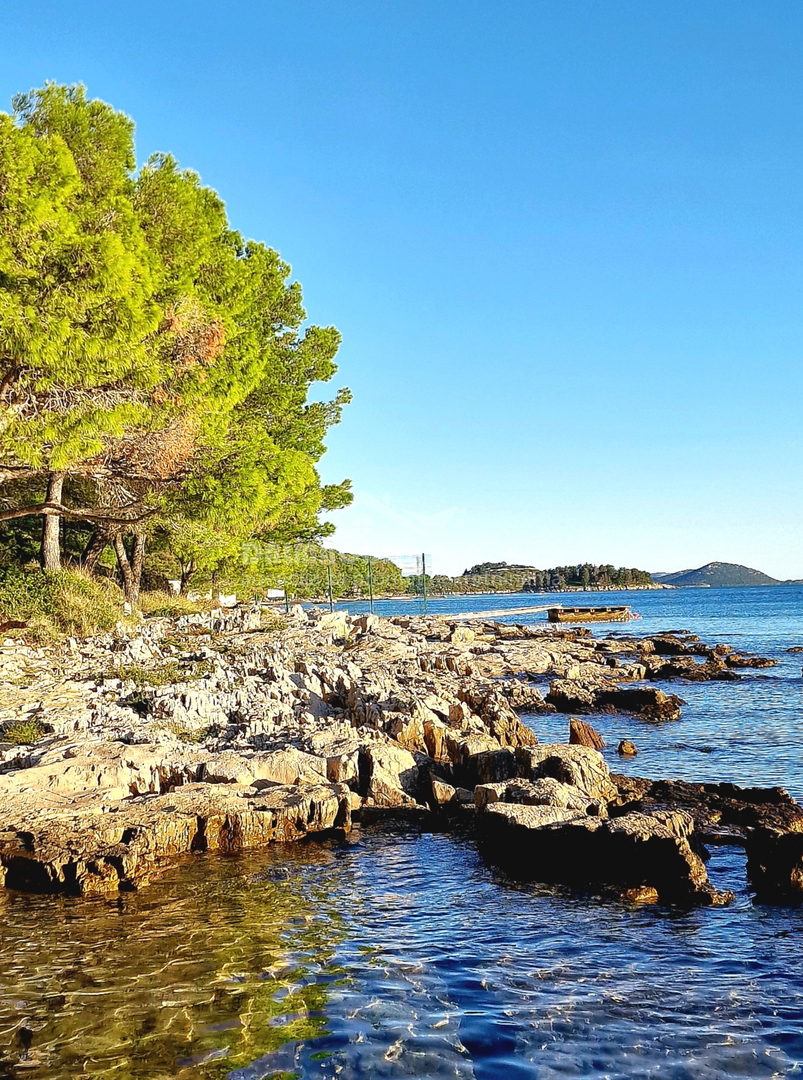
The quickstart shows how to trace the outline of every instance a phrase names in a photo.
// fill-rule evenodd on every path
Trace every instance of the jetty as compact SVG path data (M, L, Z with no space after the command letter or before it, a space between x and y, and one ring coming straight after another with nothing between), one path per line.
M540 605L515 608L505 608L482 611L449 613L448 617L455 621L478 620L493 620L505 617L527 615L546 611L548 621L555 623L569 623L591 621L628 621L635 617L628 606L613 606L565 607L561 605Z
M633 616L628 606L604 606L574 607L552 606L547 609L548 621L555 623L568 623L592 621L629 621Z
M474 612L449 613L448 616L451 620L464 620L481 619L494 620L502 617L523 615L552 610L549 604L539 606L531 606L516 608L506 608Z

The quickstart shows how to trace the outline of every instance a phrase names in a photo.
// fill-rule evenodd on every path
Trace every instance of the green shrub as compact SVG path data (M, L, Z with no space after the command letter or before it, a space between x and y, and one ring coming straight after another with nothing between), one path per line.
M11 721L0 725L0 741L17 745L29 745L37 742L53 729L35 718L23 719L25 720Z
M46 617L53 614L53 586L52 579L39 571L27 571L17 567L0 569L0 615L3 621L29 621L38 617Z

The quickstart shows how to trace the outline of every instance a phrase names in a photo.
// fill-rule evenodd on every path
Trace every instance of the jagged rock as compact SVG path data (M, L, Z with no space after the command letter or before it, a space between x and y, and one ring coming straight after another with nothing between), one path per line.
M286 748L280 750L244 755L231 751L209 756L202 764L199 779L214 783L234 783L250 785L259 780L281 785L316 785L326 782L328 775L327 761L323 758L308 754L294 748Z
M676 636L667 634L650 638L643 639L642 648L643 652L651 652L660 655L682 655L689 652L688 644Z
M419 765L412 753L393 742L369 742L362 747L361 759L361 769L367 777L366 798L374 805L389 807L418 806L422 785Z
M451 633L449 639L452 643L459 644L465 644L474 643L476 635L470 627L463 625L457 625Z
M658 688L650 687L606 689L597 695L597 707L605 711L630 712L644 719L657 720L674 720L680 718L683 700L674 694L668 695Z
M299 798L332 784L344 785L346 810L359 809L363 821L374 815L420 817L438 806L449 816L474 803L469 786L503 785L504 799L542 800L519 809L604 814L615 792L601 756L582 746L538 747L536 737L514 710L550 711L531 677L552 671L554 694L584 705L571 713L633 708L639 716L670 715L681 703L653 687L630 689L621 684L646 676L646 662L696 664L695 656L737 678L719 651L678 632L657 637L678 639L683 649L657 654L653 645L617 639L600 649L589 632L483 623L471 626L474 641L450 642L455 622L436 617L388 620L337 613L292 615L284 630L237 636L256 627L262 614L257 606L181 617L148 619L133 634L123 628L59 651L15 645L0 649L0 672L5 680L0 707L0 724L29 718L57 733L28 747L0 747L0 827L23 812L39 824L38 851L51 839L60 851L64 808L75 821L74 855L84 858L77 836L99 817L126 821L131 806L144 797L169 818L200 780L221 799L248 786L252 796L290 788ZM99 888L115 880L113 859L86 857L83 870L70 869L74 882L83 874ZM167 826L153 834L168 856L172 844ZM92 819L80 808L92 805Z
M430 781L432 801L435 806L444 806L454 801L456 794L456 788L451 785L431 775Z
M651 813L658 809L679 809L691 815L702 838L722 842L744 842L751 829L762 827L773 828L786 832L803 832L803 808L782 788L743 788L733 784L701 784L669 780L656 780L613 774L612 778L618 789L618 795L612 802L616 812L637 811Z
M546 699L547 703L553 706L558 712L571 713L586 713L593 712L596 708L596 691L592 688L571 680L557 680L551 683Z
M574 787L560 782L551 777L543 777L533 781L518 779L490 784L478 785L474 790L474 801L477 809L481 809L493 803L500 802L527 805L549 806L582 814L588 813L590 809L597 810L599 805L592 803Z
M653 680L664 680L676 678L682 678L689 681L738 681L740 676L728 666L723 658L717 655L711 655L702 663L698 663L694 656L674 656L668 659L661 657L647 658L646 669L648 677Z
M558 744L544 744L534 747L519 747L515 752L517 775L526 779L534 780L544 777L551 777L560 782L572 786L582 792L589 803L605 804L619 795L619 791L612 779L609 768L599 752L589 747Z
M309 740L309 748L314 754L326 760L326 776L330 782L347 784L355 789L359 783L360 742L347 734L341 733L342 729L335 728L328 731L314 733Z
M569 725L569 744L588 746L597 750L603 749L605 745L604 739L590 724L575 718L571 718Z
M725 657L725 662L728 667L733 668L741 668L762 669L771 667L777 665L778 661L770 658L757 656L750 656L733 653Z
M332 640L343 640L348 636L349 628L349 617L347 612L343 611L335 611L324 615L319 618L317 622L316 629L320 632L330 636Z
M576 811L547 805L534 805L518 804L498 801L485 805L482 815L478 819L481 831L486 838L501 839L500 834L502 830L519 833L523 830L536 831L548 825L573 821L578 815ZM504 855L513 854L508 846L515 842L510 837L504 837Z
M160 793L173 786L196 780L203 755L196 752L169 750L161 746L147 745L128 746L120 743L91 742L75 745L61 742L36 757L36 763L29 767L0 775L0 804L17 795L32 794L42 798L56 792L63 796L101 792L107 802L123 799L132 794Z
M750 830L747 836L746 850L747 854L747 876L759 902L780 903L800 903L803 899L803 831L792 832L779 829L762 827Z
M634 743L627 739L625 739L620 741L617 747L617 753L623 756L637 756L638 751Z
M614 819L581 816L572 811L549 807L531 807L497 802L487 806L477 819L488 856L501 864L514 876L526 879L588 887L612 886L622 894L646 887L654 889L662 902L677 904L723 904L733 899L733 894L716 891L709 882L703 861L688 843L694 825L691 817L680 812L649 815L633 813Z
M532 713L553 712L554 708L545 702L539 688L530 683L515 679L507 679L498 683L499 692L503 695L512 709Z
M507 747L500 747L497 741L486 735L473 735L466 737L457 737L450 730L446 738L450 759L453 765L455 776L464 787L473 788L479 783L493 782L514 777L516 773L516 763L513 750Z

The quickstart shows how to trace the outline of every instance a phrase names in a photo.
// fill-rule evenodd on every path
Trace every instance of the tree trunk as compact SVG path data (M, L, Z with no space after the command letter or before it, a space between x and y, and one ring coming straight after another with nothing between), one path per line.
M81 567L91 574L94 573L101 556L111 540L111 536L109 530L99 525L90 538L84 550L81 560Z
M43 519L40 561L43 571L59 571L61 567L60 538L60 515L44 510ZM65 473L49 473L46 499L47 503L61 503Z
M112 541L116 555L122 579L123 592L127 601L133 603L132 596L134 592L134 578L131 565L125 547L121 531L114 534Z
M187 563L181 563L181 567L180 576L181 580L180 589L180 594L185 594L187 585L195 573L196 567L194 560L191 560Z
M132 579L132 595L128 598L131 603L138 603L140 591L147 535L144 531L135 531L134 536L134 543L131 562Z

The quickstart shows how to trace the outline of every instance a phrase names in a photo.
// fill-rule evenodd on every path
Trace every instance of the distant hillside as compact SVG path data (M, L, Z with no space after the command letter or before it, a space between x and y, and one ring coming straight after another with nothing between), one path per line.
M428 579L427 588L435 593L547 592L585 589L600 590L655 587L651 575L646 571L633 568L617 568L610 564L575 564L540 570L532 566L502 562L484 562L473 566L456 577L437 575ZM421 591L422 583L420 576L408 579L410 592Z
M669 573L653 574L653 579L660 584L671 585L678 587L729 587L792 584L797 582L782 582L759 571L742 565L720 562L711 562L699 568Z

